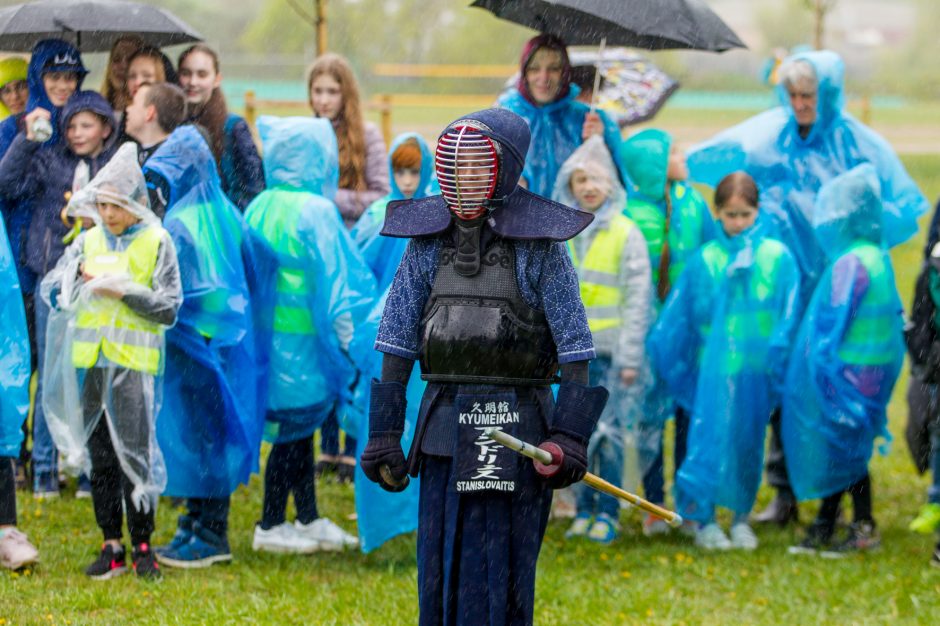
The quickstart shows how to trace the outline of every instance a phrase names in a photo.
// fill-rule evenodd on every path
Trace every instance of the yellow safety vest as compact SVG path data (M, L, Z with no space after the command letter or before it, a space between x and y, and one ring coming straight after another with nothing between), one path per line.
M578 259L573 242L568 242L574 264L577 269L580 285L580 294L587 313L589 327L595 338L600 334L615 333L622 323L620 307L622 298L618 277L622 254L629 235L634 226L633 221L621 214L616 214L612 218L608 226L598 230L582 262Z
M120 300L103 297L97 297L79 309L76 318L72 349L72 363L77 368L91 368L97 363L100 349L108 360L122 367L154 375L160 370L163 347L163 329L161 325L143 318ZM126 274L136 283L150 288L164 231L160 226L150 226L141 231L124 251L108 251L105 233L99 225L87 233L83 247L84 271L93 276L112 274Z

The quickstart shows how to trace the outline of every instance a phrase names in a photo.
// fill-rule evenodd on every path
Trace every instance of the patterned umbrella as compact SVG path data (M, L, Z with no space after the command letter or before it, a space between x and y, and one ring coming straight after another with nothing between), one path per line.
M591 100L590 90L593 84L595 68L600 65L601 83L596 100L597 106L605 110L622 127L644 122L654 117L672 94L679 88L679 83L643 56L622 48L604 50L601 63L599 50L573 50L568 54L573 67L573 80L583 89L581 98L587 102ZM515 87L519 77L518 72L507 80L503 90Z

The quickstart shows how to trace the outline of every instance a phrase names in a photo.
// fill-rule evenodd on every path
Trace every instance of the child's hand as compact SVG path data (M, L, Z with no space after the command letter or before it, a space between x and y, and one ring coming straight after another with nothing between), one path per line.
M602 135L604 131L604 126L598 113L586 113L584 124L582 130L582 139L585 140L594 135Z
M44 119L51 122L51 113L42 107L37 107L24 117L26 133L26 138L31 141L35 141L34 126L35 119Z
M638 375L638 370L631 368L623 368L620 372L620 379L622 383L626 386L631 386L636 382Z
M93 288L93 292L98 296L116 299L118 300L122 299L125 294L123 290L112 286L100 286Z

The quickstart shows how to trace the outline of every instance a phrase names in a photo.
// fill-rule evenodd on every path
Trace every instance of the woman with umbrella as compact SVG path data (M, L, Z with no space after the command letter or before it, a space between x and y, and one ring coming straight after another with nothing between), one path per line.
M517 86L501 96L498 101L499 106L515 112L526 120L530 128L532 139L522 177L530 191L547 197L551 195L557 173L564 162L585 139L593 135L602 135L621 176L625 179L619 157L620 134L617 125L602 111L592 112L589 106L576 100L581 89L571 82L572 69L565 44L558 36L541 34L528 41L523 50L520 62L520 76Z

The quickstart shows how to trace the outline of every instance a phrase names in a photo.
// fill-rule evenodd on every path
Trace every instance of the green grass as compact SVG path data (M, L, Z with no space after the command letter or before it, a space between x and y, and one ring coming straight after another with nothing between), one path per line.
M910 534L905 528L923 501L928 479L916 476L903 441L906 377L900 381L889 410L895 443L888 457L876 457L872 464L876 513L885 543L880 552L835 562L788 556L785 548L800 537L797 529L759 529L761 547L753 554L707 554L680 538L646 539L639 532L639 517L634 511L623 514L624 535L609 548L563 541L564 522L552 522L539 560L536 618L537 624L690 624L935 623L940 612L940 571L926 566L934 539ZM399 537L373 554L347 553L298 557L255 554L250 547L253 524L260 517L261 485L256 476L248 488L241 488L232 499L231 536L235 562L203 571L165 570L165 578L158 584L141 583L130 575L107 582L90 581L80 572L95 556L100 543L90 501L72 499L70 488L59 501L35 502L28 493L17 494L21 527L41 550L41 564L22 574L0 573L0 624L115 624L122 623L197 624L411 624L417 616L415 537ZM351 530L355 524L345 519L353 510L352 489L329 483L319 485L321 512ZM913 281L920 264L922 236L893 251L902 298L909 302ZM940 194L940 156L904 157L905 164L932 200ZM174 534L176 513L165 501L158 512L155 544L164 543ZM802 520L809 520L816 509L813 503L802 506ZM764 487L759 505L765 504L772 493Z

